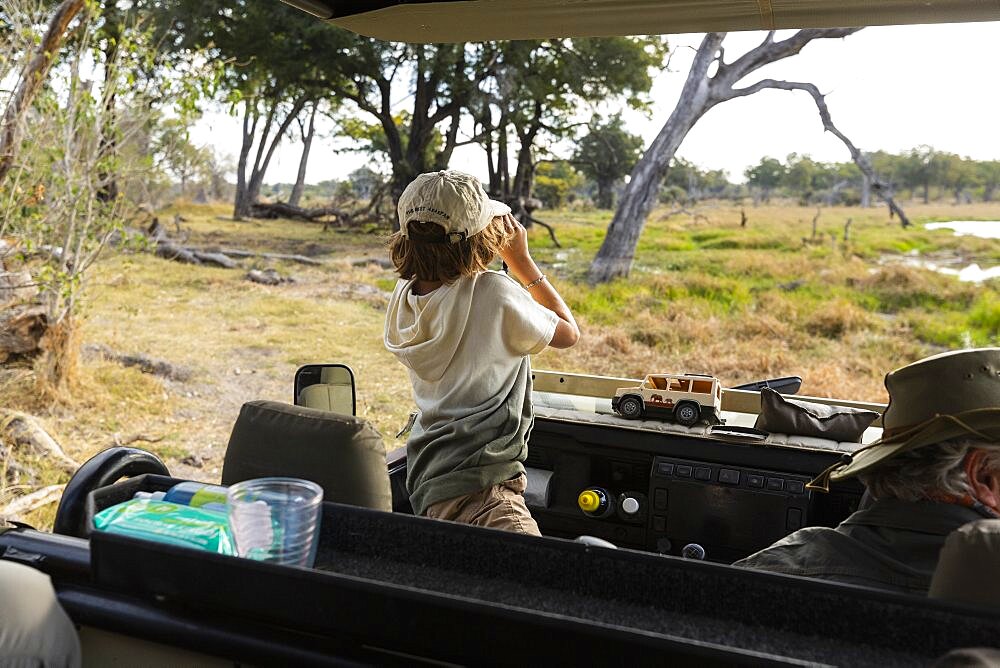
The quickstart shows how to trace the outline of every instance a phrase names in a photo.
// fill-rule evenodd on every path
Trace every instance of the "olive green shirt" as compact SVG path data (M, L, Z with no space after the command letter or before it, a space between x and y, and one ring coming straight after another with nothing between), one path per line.
M854 584L923 596L927 594L940 551L950 533L965 524L983 518L976 510L959 505L926 501L914 502L887 499L874 502L869 508L855 512L835 528L809 527L797 531L767 548L736 562L737 566Z

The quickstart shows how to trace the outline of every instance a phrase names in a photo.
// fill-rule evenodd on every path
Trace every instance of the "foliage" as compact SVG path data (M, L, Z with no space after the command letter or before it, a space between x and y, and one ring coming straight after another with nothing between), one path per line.
M746 176L748 185L762 191L762 198L765 202L769 201L771 191L780 185L788 174L788 168L779 161L770 157L764 157L757 165L747 168L744 174Z
M124 146L145 132L153 116L153 99L183 101L192 88L185 83L160 80L153 86L135 73L148 63L152 51L150 33L138 27L124 33L116 43L112 60L103 59L104 48L91 14L82 22L76 44L50 73L48 84L34 102L28 133L19 148L17 164L0 190L0 234L15 238L21 258L33 275L45 313L48 340L42 342L47 354L42 359L49 377L42 379L58 389L71 381L75 355L75 317L80 309L88 272L111 236L123 237L124 226L134 212L134 204L120 192L108 198L110 183L144 174L150 169L147 156L108 148ZM95 73L97 81L85 80L84 73ZM128 114L121 113L119 106L131 109Z
M534 193L548 209L559 208L572 201L575 197L575 191L583 184L584 180L580 174L575 170L573 165L564 161L549 161L539 164L536 170Z
M180 182L180 196L186 196L189 181L196 176L211 173L211 167L214 156L210 147L194 145L190 140L188 127L184 120L176 118L167 120L160 124L154 137L151 148L154 158L175 178Z
M663 183L660 198L661 202L679 202L692 203L706 198L737 199L745 195L744 188L730 182L724 170L703 169L686 159L674 157Z
M256 201L274 151L300 113L309 106L323 102L336 107L331 94L335 82L343 75L341 66L353 52L354 36L326 25L305 13L281 3L240 0L236 2L179 0L169 3L156 4L153 12L164 48L174 58L185 58L196 52L204 52L211 62L225 68L220 89L232 112L243 115L243 134L236 168L237 186L233 215L239 219L249 213L250 205Z
M484 65L478 96L473 99L472 115L484 139L487 152L491 191L507 197L526 197L531 194L537 145L542 141L553 144L574 133L574 115L584 105L594 106L621 97L631 108L647 108L653 73L659 71L666 56L667 44L663 37L645 37L584 38L502 42L486 46L482 54ZM516 174L511 178L507 171L507 146L511 129L518 143ZM495 162L492 146L498 147ZM543 145L543 151L552 155Z
M624 128L621 115L617 114L604 123L593 124L588 133L579 140L572 159L575 166L584 174L596 182L598 191L596 201L598 208L610 209L613 204L614 188L630 172L641 152L643 145L641 137L627 132Z

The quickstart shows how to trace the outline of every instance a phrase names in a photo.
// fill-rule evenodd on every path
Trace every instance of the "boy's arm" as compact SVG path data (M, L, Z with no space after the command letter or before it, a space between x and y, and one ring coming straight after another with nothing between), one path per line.
M549 345L555 348L569 348L576 344L580 336L580 330L569 308L557 291L543 275L531 257L528 249L526 229L509 213L503 218L509 232L508 245L500 254L513 276L524 285L528 286L528 292L537 303L555 313L559 318L554 335Z

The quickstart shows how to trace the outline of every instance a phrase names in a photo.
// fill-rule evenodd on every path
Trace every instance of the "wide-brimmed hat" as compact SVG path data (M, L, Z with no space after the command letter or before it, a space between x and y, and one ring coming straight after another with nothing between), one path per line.
M903 452L960 437L1000 442L1000 347L954 351L929 357L888 373L884 380L889 396L889 404L883 416L883 435L879 440L854 453L850 460L825 472L832 481L856 476ZM814 484L825 486L818 477Z
M485 229L493 218L510 213L512 209L506 204L490 199L478 178L456 170L443 170L420 174L404 190L398 201L397 213L402 236L409 238L408 224L413 221L436 223L444 229L443 241L456 242L461 241Z

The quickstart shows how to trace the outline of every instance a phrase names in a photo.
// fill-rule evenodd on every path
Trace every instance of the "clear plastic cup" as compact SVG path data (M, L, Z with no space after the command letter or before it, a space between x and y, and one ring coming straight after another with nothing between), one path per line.
M227 498L229 523L238 555L257 560L311 568L315 560L318 541L323 492L320 486L310 481L295 478L272 477L243 481L229 487Z

